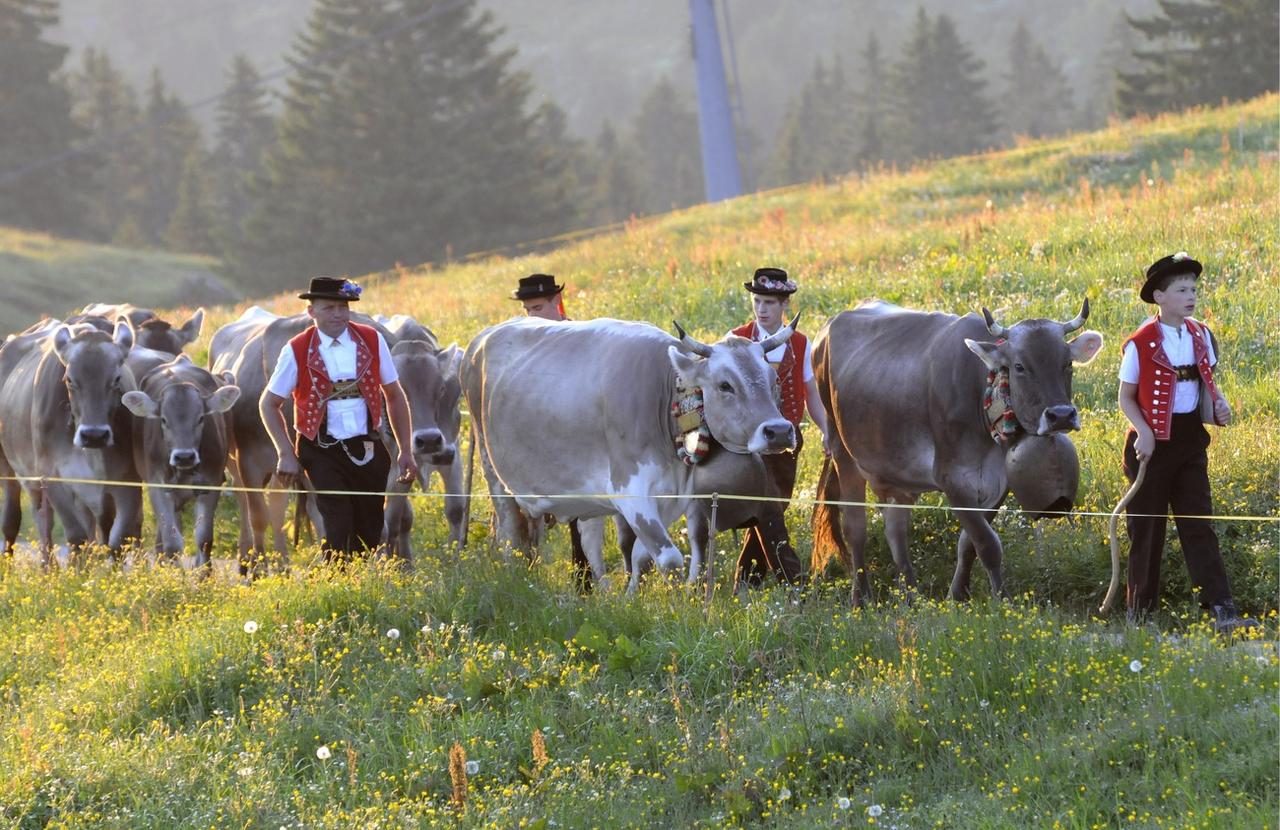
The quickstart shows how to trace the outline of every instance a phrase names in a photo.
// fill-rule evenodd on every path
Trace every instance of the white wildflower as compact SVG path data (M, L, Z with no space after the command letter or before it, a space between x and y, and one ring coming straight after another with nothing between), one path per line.
M474 760L468 760L465 765L465 771L467 775L476 775L479 771L480 765L478 761Z
M878 804L872 804L867 809L868 815L872 817L880 817L883 813L883 807Z
M390 628L386 633L387 638L393 640L398 640L400 636L400 631L396 628Z
M842 810L846 810L850 808L851 802L849 798L844 796L842 796L837 799L837 806Z
M1139 673L1143 668L1143 663L1139 660L1135 659L1129 663L1129 667L1130 671L1134 673Z
M792 794L789 788L784 787L779 791L778 798L779 801L785 801L791 798Z
M244 622L243 629L246 634L253 634L258 630L259 624L254 620L251 619Z
M315 750L315 754L318 759L324 761L330 759L332 754L330 748L326 745L321 745Z

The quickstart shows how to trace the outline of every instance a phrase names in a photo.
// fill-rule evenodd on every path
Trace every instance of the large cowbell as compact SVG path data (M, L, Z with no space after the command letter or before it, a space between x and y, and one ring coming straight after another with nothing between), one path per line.
M1011 491L1025 511L1028 519L1055 518L1073 508L1079 486L1079 464L1076 448L1068 437L1061 433L1040 436L1023 434L1016 438L1005 454L1006 473Z

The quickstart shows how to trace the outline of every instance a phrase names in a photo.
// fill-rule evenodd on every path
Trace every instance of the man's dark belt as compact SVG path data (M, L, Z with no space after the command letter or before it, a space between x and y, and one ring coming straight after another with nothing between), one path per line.
M1174 371L1178 381L1191 381L1199 379L1199 372L1196 365L1193 364L1174 366Z
M361 398L362 394L356 379L350 380L334 381L332 391L326 398L327 401Z

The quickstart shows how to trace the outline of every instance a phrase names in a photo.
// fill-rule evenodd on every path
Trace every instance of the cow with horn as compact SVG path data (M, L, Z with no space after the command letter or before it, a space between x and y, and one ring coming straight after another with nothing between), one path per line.
M909 310L875 300L833 317L815 338L813 367L831 428L831 456L824 463L817 490L821 500L863 502L868 483L883 506L886 537L899 575L910 588L916 581L908 553L909 510L892 505L911 505L925 492L942 491L956 512L962 527L950 595L957 600L968 599L971 568L976 555L987 571L993 595L1003 596L1002 545L990 521L1010 490L1033 515L1071 509L1079 474L1074 447L1064 433L1079 428L1079 414L1071 398L1072 365L1090 362L1102 346L1102 335L1092 329L1066 341L1089 317L1087 298L1079 315L1065 323L1049 319L1028 319L1006 328L988 312L963 316ZM853 602L866 602L870 588L865 566L866 509L860 506L820 504L814 509L813 573L820 573L836 551L853 577Z
M562 520L619 514L639 539L629 589L634 590L641 574L653 563L664 573L683 568L683 557L668 535L667 526L686 510L693 491L693 469L676 454L679 429L671 404L694 387L702 389L704 421L712 437L730 452L777 453L795 446L795 428L780 412L775 400L777 379L764 354L791 336L793 325L758 343L732 334L713 344L700 343L677 326L676 338L649 324L605 319L582 322L555 322L523 317L490 327L473 339L463 360L462 379L498 521L498 540L522 548L520 515L552 514ZM597 550L590 565L599 580L605 573Z

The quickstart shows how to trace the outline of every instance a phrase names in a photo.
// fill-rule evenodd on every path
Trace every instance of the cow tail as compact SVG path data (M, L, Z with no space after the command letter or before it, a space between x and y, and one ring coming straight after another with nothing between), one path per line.
M813 578L819 578L826 574L831 565L833 558L837 555L847 571L851 571L850 554L842 531L839 507L829 502L840 500L841 492L839 476L832 458L828 455L823 462L816 492L818 501L814 505L812 520L813 543L810 567L810 573Z

